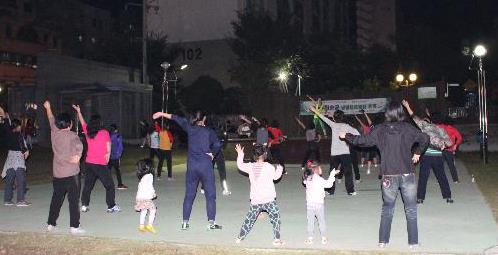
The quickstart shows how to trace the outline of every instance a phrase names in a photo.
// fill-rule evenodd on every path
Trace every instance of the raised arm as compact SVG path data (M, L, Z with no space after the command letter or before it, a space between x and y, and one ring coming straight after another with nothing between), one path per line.
M331 127L332 127L337 124L331 120L330 119L326 117L322 114L313 106L309 108L311 112L312 111L314 113L319 117L328 125Z
M244 147L243 147L239 144L238 143L235 147L235 149L237 153L237 166L240 171L247 173L251 170L251 164L249 163L245 163L243 162L244 158Z
M279 164L276 168L274 172L273 180L277 180L281 178L283 171L283 166Z
M335 176L340 172L340 170L336 170L335 167L330 173L330 174L327 180L325 180L324 185L323 183L324 188L331 188L333 185L335 180Z
M53 113L51 109L51 105L49 101L47 101L49 100L45 101L43 105L46 110L47 116L49 123L51 129L54 130L56 129L55 123L55 119Z
M379 128L374 128L369 134L363 135L357 135L343 132L339 134L340 139L344 139L349 143L359 146L364 147L369 147L377 145L378 143Z
M306 127L302 122L296 115L295 118L295 119L299 126L301 126L303 130L306 130Z
M365 126L365 122L364 124L363 121L355 114L354 116L356 120L362 127Z
M78 105L72 105L73 109L77 112L78 119L82 126L86 126L87 124L81 112L80 106Z
M368 126L372 126L373 122L371 120L369 116L366 112L363 112L364 115L367 121L368 125Z
M157 119L163 117L167 119L170 119L176 122L184 131L188 133L190 129L190 125L186 119L182 117L179 117L179 116L167 113L159 112L155 112L152 117L153 119Z
M246 123L251 124L252 124L252 123L247 117L243 115L239 115L239 118Z

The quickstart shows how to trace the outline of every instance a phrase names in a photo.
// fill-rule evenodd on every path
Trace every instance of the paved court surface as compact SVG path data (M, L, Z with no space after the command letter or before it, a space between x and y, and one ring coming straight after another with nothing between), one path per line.
M236 171L234 163L229 162L228 181L233 194L229 197L223 196L217 181L218 196L217 201L217 222L223 226L223 231L211 232L206 231L205 197L199 193L194 205L191 222L191 229L187 231L180 230L184 189L184 165L174 167L175 181L161 180L155 183L158 198L157 235L143 234L137 231L139 215L133 209L137 180L132 173L125 177L125 183L131 187L125 191L117 191L116 199L124 211L117 214L109 214L105 212L105 197L102 185L98 183L92 194L90 212L82 214L81 222L88 235L118 238L152 240L196 244L235 245L234 241L248 208L249 186L248 179ZM359 195L352 197L345 194L344 183L339 184L335 197L326 197L326 217L330 242L326 247L318 243L308 246L303 243L306 237L305 195L304 189L299 183L300 177L298 165L291 165L287 176L276 186L282 221L282 238L286 243L285 248L349 250L377 250L378 226L380 218L381 199L376 171L369 175L364 174L366 169L362 169L362 183L355 185ZM414 251L421 253L453 254L458 253L482 253L485 249L498 244L498 228L491 211L477 187L462 164L458 164L462 183L451 185L455 204L447 204L442 198L433 174L429 180L427 197L424 204L419 207L419 238L421 246ZM31 186L26 198L34 204L27 208L21 208L0 206L0 231L23 231L44 232L52 190L51 184ZM391 241L387 251L410 251L407 244L406 226L401 199L398 198L392 229ZM271 226L267 218L256 222L253 230L240 246L259 248L271 248L272 235ZM67 233L69 217L66 201L58 223L60 233Z

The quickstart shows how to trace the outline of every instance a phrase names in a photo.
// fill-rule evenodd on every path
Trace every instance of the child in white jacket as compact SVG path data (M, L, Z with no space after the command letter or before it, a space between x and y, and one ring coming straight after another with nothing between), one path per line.
M303 183L306 187L307 216L307 225L308 239L304 242L307 244L312 244L313 242L314 227L315 223L315 217L318 221L319 227L322 238L322 245L327 243L324 207L325 188L330 188L333 186L335 179L335 175L340 172L334 169L333 168L327 180L321 177L322 171L321 167L316 162L309 160L306 165L306 170L303 176Z
M136 198L135 210L140 213L140 220L139 231L144 232L148 231L152 233L157 233L153 225L155 218L157 209L155 204L153 200L157 198L153 184L153 180L152 161L149 159L144 159L137 162L137 176L140 180L137 191ZM145 225L145 219L148 213L149 214L148 223L149 224Z

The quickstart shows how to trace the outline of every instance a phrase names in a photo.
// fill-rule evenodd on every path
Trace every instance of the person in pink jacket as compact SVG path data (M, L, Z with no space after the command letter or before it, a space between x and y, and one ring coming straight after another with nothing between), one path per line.
M267 156L267 148L263 145L256 145L254 151L254 158L256 162L252 163L244 163L244 148L238 143L235 148L238 155L237 158L237 165L239 170L249 175L250 185L250 209L246 216L238 236L235 243L239 243L248 235L257 219L259 214L264 210L268 213L271 224L273 225L274 237L273 245L280 246L285 243L280 238L280 215L279 208L276 201L276 193L274 183L274 181L280 179L284 168L280 165L276 168L265 160Z

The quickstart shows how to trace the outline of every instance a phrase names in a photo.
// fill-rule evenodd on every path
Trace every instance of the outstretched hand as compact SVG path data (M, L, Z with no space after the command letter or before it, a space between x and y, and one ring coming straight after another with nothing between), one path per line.
M410 108L410 105L408 101L404 99L401 101L401 102L404 107L406 108Z
M236 144L235 149L238 154L244 154L244 146L243 148L240 144Z
M336 170L335 167L330 173L330 175L335 176L340 173L340 170Z
M81 111L80 106L78 105L72 105L73 109L78 113L82 112Z
M415 164L419 161L420 155L414 154L412 158L412 162Z
M153 119L157 119L163 117L164 115L164 113L162 112L157 112L153 114L152 117Z
M51 105L49 101L47 100L46 100L43 105L46 110L47 108L47 110L51 108Z

